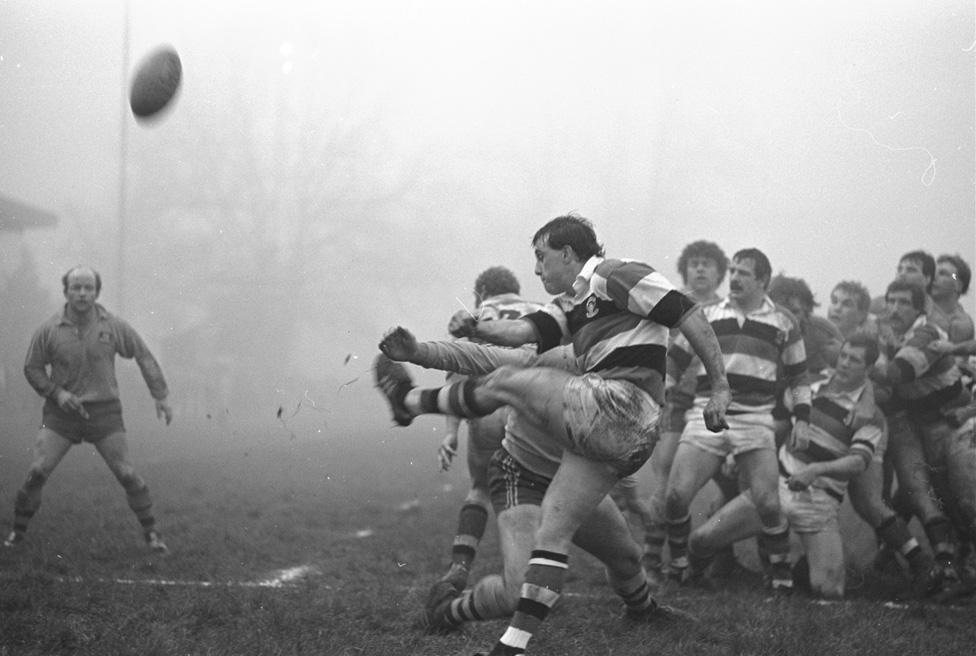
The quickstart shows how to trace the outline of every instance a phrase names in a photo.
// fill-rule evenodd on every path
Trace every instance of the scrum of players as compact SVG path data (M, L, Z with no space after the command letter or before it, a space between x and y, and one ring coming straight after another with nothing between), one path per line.
M382 339L376 365L377 384L401 426L426 413L447 415L450 429L438 453L445 469L456 454L459 420L469 421L469 471L474 485L460 512L449 571L431 587L423 613L429 631L451 631L470 621L511 617L511 623L490 654L519 654L559 596L567 549L554 536L557 527L606 566L611 587L624 600L626 617L640 621L688 619L683 612L656 602L651 593L679 585L715 589L738 567L732 545L755 537L764 583L773 593L839 599L845 594L845 529L839 513L844 498L877 536L875 567L896 570L904 581L897 597L922 603L944 603L976 592L976 403L973 392L974 323L958 301L969 289L971 268L959 255L933 256L919 248L898 259L891 284L875 299L857 280L839 280L831 291L826 317L818 315L813 294L803 279L776 274L762 250L746 247L729 258L717 244L703 240L686 245L676 263L683 287L670 289L650 265L636 272L562 235L559 221L594 232L588 220L571 214L548 223L535 235L536 273L554 299L546 307L523 301L517 279L502 266L478 276L475 314L459 311L448 325L454 340L419 342L406 328L394 328ZM615 425L591 432L587 451L576 433L587 410L601 416L618 409L562 392L568 438L530 397L536 387L573 387L575 380L633 380L660 404L659 411L642 415L654 435L646 452L628 454L637 469L647 463L649 487L642 495L634 481L635 468L615 467L610 483L593 473L611 457L592 444L618 442ZM468 586L468 575L492 507L504 548L503 569ZM434 389L417 389L398 360L463 375L459 381ZM637 357L660 358L663 391L626 372ZM718 492L705 520L692 524L690 505L710 480ZM636 334L648 324L666 331L666 356ZM601 499L570 498L561 490L570 476ZM591 518L561 525L555 515L573 503ZM621 512L633 512L644 531L633 531ZM532 377L530 371L562 370L558 376ZM915 519L925 539L909 527ZM717 294L727 276L729 292ZM593 467L576 469L580 457ZM707 340L697 321L707 322Z

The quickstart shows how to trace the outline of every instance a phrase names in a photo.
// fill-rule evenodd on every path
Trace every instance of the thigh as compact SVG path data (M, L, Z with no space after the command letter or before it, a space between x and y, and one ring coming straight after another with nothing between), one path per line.
M504 424L507 417L508 409L502 408L491 415L477 420L469 420L468 425L467 453L466 457L469 474L473 487L480 489L487 490L488 484L488 466L495 451L500 448L505 429Z
M943 516L933 496L930 473L925 459L921 441L913 426L907 422L890 422L889 447L888 452L893 464L899 487L904 488L912 502L913 507L923 522Z
M43 427L38 432L33 449L33 456L32 469L43 472L46 477L55 469L74 443L53 430Z
M848 484L848 492L851 504L855 511L873 528L877 528L885 518L894 512L886 507L882 495L884 476L882 461L872 459L865 470L850 480Z
M566 553L574 535L581 525L606 497L618 479L617 473L613 467L605 463L596 462L565 451L561 464L542 501L542 520L536 542L537 548Z
M503 575L506 587L519 586L523 582L541 521L541 507L533 504L520 504L503 510L497 517L500 549L503 561Z
M674 498L684 506L689 505L694 497L719 469L724 458L712 452L701 449L693 442L682 440L678 445L675 456L668 479L666 497L668 505L674 504Z
M735 497L719 509L703 523L692 532L691 539L696 548L709 552L713 552L725 546L759 534L763 528L758 513L749 493L745 492Z
M811 589L815 592L829 598L835 598L843 595L845 582L845 569L843 543L839 530L835 527L812 533L800 533L800 539L809 563Z
M586 519L575 533L573 540L575 544L595 557L603 563L620 578L626 578L635 575L640 567L641 548L635 540L625 519L617 506L609 497L605 497Z
M129 460L129 454L127 440L125 432L114 432L101 439L94 443L96 449L109 467L116 475L123 474L130 470L132 466Z

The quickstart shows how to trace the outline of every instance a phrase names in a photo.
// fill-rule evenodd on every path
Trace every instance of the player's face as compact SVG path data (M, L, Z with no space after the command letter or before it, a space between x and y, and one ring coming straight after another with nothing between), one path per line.
M848 343L844 343L838 356L835 374L837 380L847 387L852 389L861 385L865 382L868 368L866 362L866 349L862 346L855 347Z
M834 289L831 294L828 312L828 319L835 324L842 334L848 334L862 324L866 318L866 313L858 309L856 299L850 294L840 289Z
M573 258L571 249L568 247L558 250L553 249L548 246L548 238L538 240L535 246L535 274L540 277L541 282L548 293L555 295L563 293L572 292L577 273L577 269L572 266Z
M931 296L938 298L942 298L960 293L961 285L959 281L957 268L949 261L938 262L936 268L936 273L932 283Z
M734 259L729 268L729 297L741 304L747 304L757 302L762 298L765 293L764 281L759 280L755 273L755 264L752 258Z
M790 296L783 305L801 322L805 322L809 316L807 309L799 298L795 296Z
M922 268L922 264L916 260L910 259L904 259L899 262L896 273L896 278L914 284L921 285L924 289L930 281L923 273Z
M94 273L88 270L78 269L70 273L67 280L67 287L64 292L65 297L71 309L78 313L86 313L92 309L97 298L96 283Z
M690 257L687 263L685 272L686 286L697 294L705 296L713 294L719 285L719 268L714 259L705 257Z
M887 321L893 330L898 334L902 334L910 328L921 312L914 307L912 303L912 296L911 291L894 291L887 293L886 300Z

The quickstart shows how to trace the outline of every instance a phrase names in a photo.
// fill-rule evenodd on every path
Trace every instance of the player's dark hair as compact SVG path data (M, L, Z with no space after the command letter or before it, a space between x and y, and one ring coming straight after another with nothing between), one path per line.
M847 294L853 298L857 309L862 312L868 313L870 309L871 299L870 294L866 287L860 282L845 280L837 283L834 288L834 291L841 291Z
M957 272L958 279L961 285L960 291L960 295L965 294L968 290L971 280L971 269L964 259L958 254L953 255L947 254L942 254L937 259L935 263L948 262L954 266Z
M68 279L71 273L80 269L88 269L94 273L96 294L99 294L101 289L101 278L99 273L93 268L79 265L73 267L63 274L61 280L63 287L63 292L67 293L68 287Z
M515 275L507 268L500 266L494 266L485 270L479 274L475 281L474 286L475 293L479 295L482 299L488 297L509 293L517 294L520 293L520 285Z
M738 260L751 259L753 262L755 276L759 280L765 281L765 286L768 287L771 275L771 265L769 260L765 254L757 248L746 248L740 250L733 255L733 261Z
M715 262L717 267L719 276L717 283L721 284L726 274L728 263L728 258L722 249L714 242L703 240L697 240L686 245L679 257L677 264L677 269L682 278L683 282L687 285L687 270L688 262L693 258L702 258L709 259Z
M874 365L879 356L879 346L877 338L863 331L854 331L844 342L853 347L861 347L865 349L865 363L868 368Z
M566 246L571 247L580 261L585 262L591 257L604 255L603 245L597 241L595 231L590 221L574 213L570 213L551 220L538 230L533 237L532 242L533 247L542 240L550 249L559 250Z
M812 313L814 307L818 306L808 285L802 278L789 277L778 273L770 282L768 293L771 299L777 304L786 305L790 298L797 298L808 313Z
M888 284L885 294L886 302L891 293L896 292L906 291L910 292L912 304L915 309L920 312L925 312L926 296L926 290L919 284L903 280L897 279Z
M924 291L929 292L931 283L934 278L935 272L935 258L929 253L920 249L907 252L900 257L899 263L906 260L917 263L921 268L923 276L927 277L930 281Z

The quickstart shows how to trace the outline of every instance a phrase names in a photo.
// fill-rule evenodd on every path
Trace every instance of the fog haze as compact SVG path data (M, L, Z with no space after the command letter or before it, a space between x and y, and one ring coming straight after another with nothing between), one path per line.
M683 245L698 238L717 241L728 254L753 245L768 253L775 271L803 277L823 305L837 280L860 280L877 296L893 277L899 255L915 248L976 260L976 204L974 200L974 3L965 1L773 2L208 2L5 0L0 9L0 192L56 213L60 224L3 242L5 260L22 258L22 244L48 292L42 317L60 306L59 275L78 262L92 264L104 275L103 303L133 323L160 358L183 416L228 421L251 414L273 430L338 436L351 425L387 427L389 416L370 379L369 365L383 330L400 322L425 338L442 338L450 314L473 303L472 280L486 266L503 264L517 272L525 297L546 297L532 270L531 234L546 220L571 210L592 219L609 256L643 259L681 283L674 266ZM185 80L173 107L153 123L137 123L127 110L125 86L139 57L164 42L181 54ZM5 368L18 372L24 352L4 353ZM138 381L125 392L147 408L145 387ZM974 310L972 291L962 301Z

